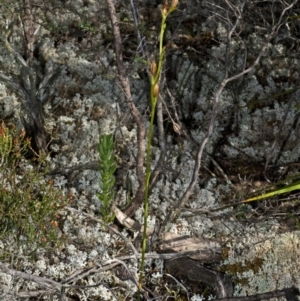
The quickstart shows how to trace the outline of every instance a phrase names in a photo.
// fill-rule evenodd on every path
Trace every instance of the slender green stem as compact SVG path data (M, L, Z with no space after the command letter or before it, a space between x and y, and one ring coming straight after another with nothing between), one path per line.
M161 25L160 36L159 51L160 55L162 53L163 49L162 50L163 46L163 43L164 33L166 26L165 20L166 22L166 17L163 16L162 19Z
M147 148L146 163L146 187L145 191L144 208L144 225L143 229L142 250L141 266L140 271L140 285L142 285L142 282L145 265L145 256L147 245L147 220L148 216L149 200L149 184L151 173L150 167L151 153L151 144L153 132L153 127L155 111L156 106L152 106L150 124L148 134Z
M160 33L159 40L159 54L158 67L154 59L151 65L151 73L150 82L151 86L150 90L151 110L151 116L148 134L147 148L146 159L146 181L145 185L144 206L144 223L143 227L142 250L142 254L140 271L139 284L139 291L142 291L142 286L144 274L145 264L145 257L147 245L147 225L149 202L149 190L151 171L150 167L151 155L151 145L153 133L153 127L157 101L159 94L159 81L162 70L165 52L165 47L163 47L163 40L166 27L166 20L169 14L176 9L177 1L173 0L170 8L164 7L161 12L162 12L162 17ZM140 294L139 297L140 300Z

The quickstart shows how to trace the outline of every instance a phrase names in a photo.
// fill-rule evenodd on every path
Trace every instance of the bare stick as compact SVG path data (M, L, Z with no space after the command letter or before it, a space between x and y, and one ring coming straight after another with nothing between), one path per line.
M53 280L38 276L29 274L27 273L8 268L6 265L0 262L0 270L1 270L5 273L10 275L13 277L35 282L43 286L45 286L49 289L48 293L52 293L56 292L57 294L61 295L62 289L62 285L59 283ZM22 292L21 295L28 294L34 295L38 294L38 290L37 292L26 292L28 293ZM43 293L46 291L39 291ZM14 293L18 295L18 292ZM61 298L61 300L65 300L63 299Z
M36 282L51 289L55 288L58 291L62 290L61 289L61 284L55 281L45 278L34 275L32 275L22 272L17 271L13 269L8 268L6 265L0 262L0 269L4 272L14 277L21 278L27 280Z
M145 176L143 168L144 163L145 145L144 141L146 132L142 117L139 111L135 105L132 98L130 87L130 83L125 66L124 67L122 52L122 42L118 20L116 14L115 6L112 0L106 0L107 8L108 6L109 15L113 31L114 39L114 45L119 78L125 97L127 105L134 119L137 126L137 133L138 149L136 166L136 170L139 186L131 204L125 209L126 215L132 216L138 207L142 204L144 199L145 183Z
M225 68L224 77L215 95L213 102L212 116L210 120L209 126L205 136L199 147L196 158L196 162L194 168L192 178L188 187L181 198L173 212L170 212L166 219L165 218L164 227L167 223L176 219L180 212L180 208L184 207L189 198L192 194L198 179L198 174L201 166L201 162L204 149L209 140L211 136L213 131L219 105L220 101L220 97L225 87L228 83L241 77L254 70L255 67L257 66L265 52L270 41L276 34L283 23L283 18L287 11L293 8L293 7L299 0L295 0L281 12L281 14L278 20L272 28L270 33L265 43L262 47L255 61L250 67L235 75L230 77L228 76L229 72L229 64L230 60L229 56L231 39L233 34L235 31L241 20L244 7L246 3L246 0L244 0L241 5L240 10L236 7L232 7L230 3L226 1L228 5L234 12L236 20L232 27L228 32L227 37L227 41L225 57ZM231 24L231 23L228 19L228 23Z

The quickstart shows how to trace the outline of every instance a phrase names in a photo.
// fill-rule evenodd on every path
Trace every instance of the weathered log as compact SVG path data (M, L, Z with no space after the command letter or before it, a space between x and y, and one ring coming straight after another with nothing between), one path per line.
M216 240L212 240L198 237L193 237L186 235L181 235L169 232L167 232L162 234L157 252L167 252L169 251L183 254L182 257L168 260L165 260L165 269L171 274L180 279L185 279L194 282L199 282L204 283L212 287L215 291L218 298L224 298L231 297L233 293L233 285L230 277L222 273L206 268L201 264L219 260L220 260L222 247L220 242ZM132 231L143 232L143 225L133 220L127 216L113 204L112 209L117 219L123 226ZM149 237L154 233L154 229L148 228L146 232Z
M164 232L160 239L159 250L156 251L163 252L170 251L179 253L183 253L190 252L189 258L203 262L208 263L216 260L220 260L221 256L221 244L218 240L213 240L197 237L193 237L186 235L181 235L169 232ZM128 229L132 231L137 231L142 233L144 227L139 223L126 216L126 215L113 204L112 209L116 217L121 224ZM147 232L147 236L151 236L154 232L154 229L148 227Z
M165 270L173 276L178 279L185 279L188 281L196 284L200 282L212 287L218 299L219 298L225 298L233 296L233 285L230 276L207 268L203 266L198 262L189 258L185 257L186 258L173 259L165 261Z

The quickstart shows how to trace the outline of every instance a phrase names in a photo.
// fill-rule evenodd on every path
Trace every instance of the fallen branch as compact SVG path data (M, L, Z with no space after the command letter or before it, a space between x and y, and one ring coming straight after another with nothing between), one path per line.
M139 186L131 204L125 209L127 215L132 216L138 207L142 204L144 199L145 185L144 163L145 147L145 143L144 143L146 131L145 126L143 122L141 114L134 103L131 93L129 77L123 61L122 46L122 40L120 32L119 23L116 13L115 5L112 0L106 0L114 38L114 46L119 78L125 98L126 103L134 119L137 126L137 138L138 148L136 162L136 170Z
M181 235L169 232L166 232L161 235L159 247L159 252L172 251L177 253L188 252L193 252L188 257L198 261L209 262L220 259L221 251L221 245L219 241L215 240L207 240L209 239L191 237L186 235ZM132 231L137 231L141 233L143 230L143 226L139 223L135 221L127 216L113 204L112 209L114 212L116 217L121 224L128 229ZM150 228L147 228L147 236L154 234L154 229Z
M21 278L26 280L35 282L47 287L51 289L53 289L55 288L57 292L60 292L61 290L62 285L56 281L45 278L39 276L33 275L23 272L18 271L13 269L8 268L6 265L0 262L0 269L4 272L12 276L12 277Z
M293 288L286 288L281 290L277 290L265 293L258 294L249 296L224 298L216 299L215 300L215 301L219 300L226 301L258 301L275 298L279 298L284 297L288 301L295 301L299 300L295 297L299 296L299 291L296 289L292 287Z

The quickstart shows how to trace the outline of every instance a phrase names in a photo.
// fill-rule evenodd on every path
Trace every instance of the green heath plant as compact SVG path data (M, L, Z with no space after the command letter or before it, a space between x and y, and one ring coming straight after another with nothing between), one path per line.
M108 223L112 222L114 218L114 214L112 213L111 206L115 194L114 189L115 179L114 174L116 170L117 166L115 160L114 149L113 134L107 134L100 136L99 145L100 169L101 181L100 186L101 192L97 194L101 202L100 210L104 221Z
M38 248L56 248L64 242L65 238L59 228L60 214L60 210L66 206L69 199L63 195L63 193L54 187L52 180L46 180L41 170L45 170L46 162L45 158L40 157L36 158L34 164L25 158L30 146L30 140L25 137L25 132L21 131L19 134L13 125L7 126L3 121L0 127L0 235L0 239L5 247L0 250L0 261L10 262L14 258L18 258L19 254L26 256L34 257Z

